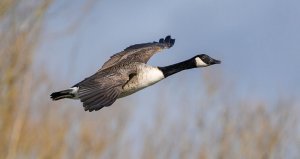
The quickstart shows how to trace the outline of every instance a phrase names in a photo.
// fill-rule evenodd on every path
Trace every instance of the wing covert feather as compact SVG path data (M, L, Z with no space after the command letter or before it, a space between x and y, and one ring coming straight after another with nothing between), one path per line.
M99 71L103 70L126 60L126 61L139 62L143 63L147 63L150 58L156 53L164 49L169 48L173 46L175 42L175 39L172 39L171 36L168 36L164 39L160 39L159 42L146 43L140 44L136 44L128 47L123 51L113 55L107 62L105 62L101 69Z

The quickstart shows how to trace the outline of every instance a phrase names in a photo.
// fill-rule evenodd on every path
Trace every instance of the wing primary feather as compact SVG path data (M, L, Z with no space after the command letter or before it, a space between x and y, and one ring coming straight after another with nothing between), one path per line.
M160 40L159 38L159 43L164 43L164 39L162 37Z
M88 101L85 102L89 103L87 104L94 105L98 103L103 103L103 104L105 103L101 100L105 100L105 98L109 99L104 95L98 95L97 97L97 94L94 98ZM108 93L107 91L106 93ZM109 95L108 97L110 97Z
M175 42L175 39L172 39L170 35L169 35L164 38L166 39L160 39L160 41L159 42L164 44L169 48L173 46Z
M82 103L83 101L83 106L85 111L89 111L100 110L101 108L109 106L113 104L121 91L119 87L121 87L122 83L127 81L128 80L121 81L123 82L113 80L114 81L109 80L109 82L113 82L112 84L100 85L98 81L92 80L94 81L86 81L82 83L79 84L79 90L78 94L81 101ZM110 78L105 77L106 81ZM117 77L115 78L119 77L121 76L115 76Z

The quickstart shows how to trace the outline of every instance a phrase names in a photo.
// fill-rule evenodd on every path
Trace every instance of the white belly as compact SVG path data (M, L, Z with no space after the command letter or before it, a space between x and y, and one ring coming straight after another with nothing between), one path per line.
M147 65L143 65L145 66L140 69L138 69L138 71L137 75L132 78L124 87L123 85L123 91L120 95L119 98L127 96L132 94L142 89L152 85L158 82L164 78L162 71L161 71L156 67L149 66Z

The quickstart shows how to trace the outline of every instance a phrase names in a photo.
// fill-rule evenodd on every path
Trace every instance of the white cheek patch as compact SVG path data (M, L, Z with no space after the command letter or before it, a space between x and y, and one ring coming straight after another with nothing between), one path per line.
M195 58L196 64L196 66L199 67L204 67L209 65L204 62L198 57Z

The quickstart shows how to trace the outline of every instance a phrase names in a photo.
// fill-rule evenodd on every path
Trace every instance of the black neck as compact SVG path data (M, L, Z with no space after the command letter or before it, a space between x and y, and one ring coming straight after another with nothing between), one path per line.
M163 73L165 78L169 76L179 72L183 70L189 69L196 68L196 64L195 63L194 58L178 63L168 66L162 67L158 67Z

